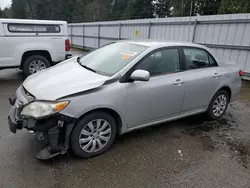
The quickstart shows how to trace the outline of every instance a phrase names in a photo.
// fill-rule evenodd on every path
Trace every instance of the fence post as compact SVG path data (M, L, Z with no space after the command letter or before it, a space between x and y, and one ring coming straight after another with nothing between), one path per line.
M150 20L148 27L148 39L150 39L151 31L151 26L152 24Z
M100 46L100 24L98 24L98 49Z
M120 41L121 39L121 28L122 24L120 22L119 27L119 37L118 37Z
M70 25L71 31L71 45L73 45L73 34L72 29L73 31L72 27L74 26Z
M83 43L83 50L85 48L84 45L85 45L84 42L84 38L85 32L84 34L85 30L85 25L83 24L82 30L83 29L82 33Z
M196 18L194 25L193 34L192 39L192 43L196 42L195 41L196 27L198 23L197 24L197 20Z

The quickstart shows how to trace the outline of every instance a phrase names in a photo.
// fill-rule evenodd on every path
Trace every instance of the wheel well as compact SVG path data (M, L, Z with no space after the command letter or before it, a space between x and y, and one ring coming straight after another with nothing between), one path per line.
M227 92L229 96L229 102L231 99L231 89L227 86L223 86L225 87L222 87L219 91L223 90Z
M26 59L30 57L31 56L36 55L40 55L44 57L50 62L52 61L51 58L51 56L49 52L45 50L36 50L34 51L28 51L23 54L21 61L20 69L23 69L23 65Z
M117 132L119 132L122 126L122 121L120 115L115 111L109 108L97 108L99 109L95 109L88 112L82 115L79 119L80 119L89 114L94 112L98 112L102 111L100 112L105 112L109 114L115 119L117 127Z

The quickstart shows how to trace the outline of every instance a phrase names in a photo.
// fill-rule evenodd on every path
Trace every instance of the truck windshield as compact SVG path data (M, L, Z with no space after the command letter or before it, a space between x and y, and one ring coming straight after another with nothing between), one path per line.
M123 42L119 42L117 43L110 44L108 45L100 48L82 57L79 61L80 64L85 67L99 74L101 74L107 76L112 76L124 67L136 57L141 53L147 49L147 47L141 45Z

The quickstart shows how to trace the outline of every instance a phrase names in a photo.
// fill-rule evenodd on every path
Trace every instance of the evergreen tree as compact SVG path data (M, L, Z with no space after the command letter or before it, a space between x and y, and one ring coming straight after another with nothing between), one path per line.
M26 0L12 0L11 9L12 7L12 18L14 18L25 19L26 17L26 13L25 9L26 5Z
M127 6L128 0L115 0L113 3L112 9L111 10L112 18L113 20L117 20L121 19Z
M250 1L248 0L221 0L221 3L219 9L219 13L224 14L243 13L249 13L250 11Z
M170 1L168 0L156 0L158 1L154 1L154 5L155 11L156 16L160 18L168 17L170 14Z
M84 12L84 21L99 21L110 20L111 10L111 4L110 0L94 0L86 4Z
M136 19L149 18L153 18L153 9L152 0L129 0L126 8L122 18L125 19Z

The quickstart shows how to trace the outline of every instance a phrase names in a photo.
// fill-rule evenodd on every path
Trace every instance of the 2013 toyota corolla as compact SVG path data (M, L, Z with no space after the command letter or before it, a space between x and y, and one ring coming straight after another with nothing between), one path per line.
M147 41L121 41L104 46L82 57L75 57L53 67L30 76L24 82L16 91L16 97L10 100L12 107L8 118L10 130L15 133L17 129L25 128L36 132L40 139L44 139L47 143L47 147L36 156L40 159L47 159L57 155L66 153L69 148L77 155L81 157L91 157L105 152L112 144L116 136L137 129L205 112L212 119L219 119L225 112L228 105L240 92L242 71L236 66L227 64L217 60L210 49L200 45L188 43Z

